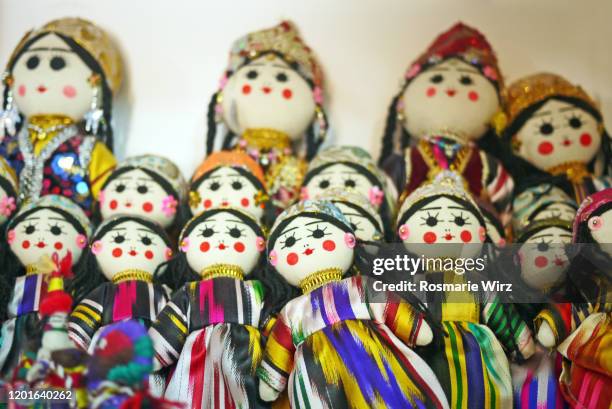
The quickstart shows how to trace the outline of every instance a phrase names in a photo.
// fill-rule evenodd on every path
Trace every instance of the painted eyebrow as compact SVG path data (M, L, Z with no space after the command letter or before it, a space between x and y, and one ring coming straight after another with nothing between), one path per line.
M468 211L463 207L459 206L458 206L448 206L449 209L462 210Z
M237 223L244 224L246 225L247 224L243 221L238 219L236 220L227 220L227 222Z
M145 228L138 228L137 231L145 232L150 233L155 233L155 232L149 229Z
M66 49L54 47L49 48L47 47L40 47L38 48L34 48L27 50L27 52L44 51L56 51L72 53L73 51L69 49Z
M581 109L579 108L574 106L570 106L568 107L563 107L558 110L560 112L564 112L576 110Z
M33 220L38 220L41 218L39 217L28 217L24 219L24 221Z
M457 71L460 72L474 73L478 73L478 71L474 69L468 68L458 68Z
M553 236L553 234L541 234L543 235L539 235L532 237L532 239L536 239L540 238L549 237Z
M282 236L283 235L298 228L299 227L292 227L294 228L286 229L286 230L282 232Z
M52 220L57 221L65 222L67 221L63 218L59 217L49 217L48 220Z
M350 216L354 216L362 218L366 218L366 217L359 213L355 213L343 212L343 213L346 217Z
M434 67L428 70L429 71L449 71L449 69L448 68L440 67Z
M319 175L339 174L354 174L359 173L359 172L355 170L349 171L335 172L331 171L327 170L329 171L322 171Z
M285 66L284 65L276 64L272 64L273 67L279 68L287 70L289 68Z
M543 116L550 115L551 115L551 112L549 111L541 111L543 112L536 113L532 116L535 117Z
M440 207L431 207L427 208L420 209L417 211L424 211L435 210L439 210L442 208Z
M124 227L116 227L110 230L111 232L113 231L126 230L126 228Z

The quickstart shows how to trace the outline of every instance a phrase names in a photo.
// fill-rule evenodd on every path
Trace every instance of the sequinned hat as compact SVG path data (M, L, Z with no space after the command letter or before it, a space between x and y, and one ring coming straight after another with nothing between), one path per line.
M289 62L293 62L297 64L299 72L314 83L315 86L321 86L323 82L323 75L319 65L316 60L312 51L303 41L300 37L296 27L291 21L283 21L278 25L271 28L265 29L247 34L235 41L230 52L228 71L235 72L249 60L256 58L260 55L272 51L280 54Z
M576 242L580 224L586 221L591 217L592 213L600 207L608 203L612 202L612 188L607 188L588 196L579 206L576 217L574 220L573 229L573 242Z
M9 61L9 66L12 66L16 57L28 41L44 33L55 33L72 39L92 57L100 66L103 72L109 87L114 94L119 90L122 80L123 63L119 50L113 43L107 33L91 22L80 18L66 17L49 22L40 28L29 31L22 39L14 51Z
M18 192L18 179L16 174L14 170L6 160L2 157L0 157L0 178L6 181L12 190L12 193L15 194ZM0 187L3 187L3 184L0 180Z
M424 53L419 56L411 65L404 76L408 81L416 76L426 67L443 61L450 58L458 58L469 64L474 66L480 71L490 80L497 84L499 89L503 89L503 81L501 73L499 69L497 58L492 47L484 35L474 28L459 22L446 31L439 35Z
M168 182L181 199L185 194L186 188L186 183L179 169L174 162L162 156L147 154L128 158L118 165L114 172L120 171L123 168L145 169L158 175Z
M529 187L516 196L513 201L513 216L512 221L513 227L517 235L530 224L532 216L535 212L554 203L562 203L574 208L578 208L576 202L561 189L551 184L546 183Z
M398 225L405 221L405 214L416 204L421 201L433 196L451 196L462 200L472 205L479 219L484 223L484 219L478 206L470 194L466 191L464 179L457 173L447 170L443 170L435 177L433 181L418 188L408 195L402 204L398 213L397 223Z
M191 180L192 183L196 182L200 177L214 169L221 167L236 167L241 168L247 171L260 181L262 186L265 186L265 177L262 169L257 162L246 153L241 151L219 151L208 155L202 163L198 167L194 173Z
M57 195L45 195L35 200L27 202L21 206L20 210L10 222L7 228L9 230L30 214L38 209L45 208L53 209L57 210L66 216L68 221L78 230L88 237L91 235L92 227L89 219L84 212L81 207L69 199L65 197Z
M511 84L507 89L507 96L505 112L496 125L499 134L509 127L510 129L512 124L523 111L529 107L539 102L555 97L565 97L574 98L582 101L590 107L602 117L597 103L579 86L573 84L564 78L558 75L550 73L537 73L520 79ZM505 134L505 137L512 137L512 132Z

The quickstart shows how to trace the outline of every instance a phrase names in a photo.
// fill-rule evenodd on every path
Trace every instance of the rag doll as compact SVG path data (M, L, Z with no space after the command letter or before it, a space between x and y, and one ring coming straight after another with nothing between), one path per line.
M296 28L290 21L284 21L277 26L248 34L239 39L233 44L227 68L220 82L219 89L211 98L208 115L207 154L211 153L215 147L215 140L218 124L223 123L228 130L223 139L222 149L236 149L249 153L264 169L267 189L277 206L284 207L297 199L306 166L306 161L314 156L324 137L327 127L327 121L323 108L323 74L311 50L299 36Z
M0 232L6 231L6 225L11 218L15 213L17 209L18 181L15 172L4 158L0 157ZM0 234L0 270L4 271L3 267L9 251L8 244L3 234ZM3 282L8 278L4 274L0 274L0 300L7 300L10 296L11 288ZM0 323L6 319L4 305L0 305Z
M196 215L202 211L217 207L233 207L241 209L249 213L258 220L263 220L267 210L271 207L265 186L265 176L259 164L246 153L238 151L222 151L212 153L201 163L192 176L189 192L189 205L192 215Z
M82 253L87 244L91 230L89 221L80 207L62 196L48 195L23 205L19 211L9 222L7 226L6 237L10 250L5 268L1 273L4 277L3 284L12 292L9 298L3 300L3 307L7 308L7 319L2 323L0 347L0 376L12 378L14 370L20 366L23 359L35 359L41 340L39 312L40 303L47 291L47 276L55 267L52 258L62 260L70 255L70 267L79 262Z
M171 161L162 156L154 155L142 155L129 158L119 164L106 180L102 187L98 198L100 214L103 220L119 214L138 216L152 220L168 230L173 227L178 228L182 225L181 214L179 205L185 196L186 183L178 167Z
M447 31L439 35L426 51L407 69L400 91L394 98L389 109L379 163L392 178L398 191L410 193L422 184L433 179L441 170L448 169L460 173L467 181L469 189L474 196L483 198L494 204L506 224L509 201L513 185L512 179L496 157L503 154L501 146L497 146L491 122L501 106L503 82L494 51L484 36L475 29L458 22ZM477 145L485 142L492 146L486 152Z
M566 303L543 311L536 317L535 325L538 330L538 340L543 345L550 348L555 347L564 358L562 374L559 379L563 396L572 408L608 408L612 398L612 369L609 358L610 340L612 338L611 307L612 252L610 246L612 234L612 189L608 188L589 196L582 203L574 220L573 237L574 249L577 253L571 262L568 277L577 293L572 298L572 303Z
M441 321L445 334L439 347L429 352L426 359L435 372L449 398L451 407L469 408L512 407L512 385L506 352L517 357L529 357L533 352L534 344L531 333L516 311L497 294L491 292L478 296L469 291L460 292L426 292L428 310ZM408 252L414 256L424 255L428 261L424 276L428 283L461 284L479 273L442 266L457 258L473 259L479 256L486 238L485 221L477 206L465 189L461 177L445 170L432 183L422 186L407 197L398 214L398 237ZM435 263L438 258L443 263Z
M99 226L93 235L83 268L77 272L73 285L77 305L71 313L69 328L70 336L80 348L91 351L95 344L95 339L104 328L112 323L131 319L140 320L147 328L152 323L166 303L168 298L167 289L162 283L170 283L165 263L173 256L169 239L162 227L151 221L135 216L117 216L106 220Z
M327 201L307 200L293 205L278 217L271 230L268 242L268 258L273 270L286 285L300 288L303 294L287 302L280 312L266 344L262 362L258 369L260 396L267 401L272 401L287 387L291 408L324 407L425 407L448 408L446 397L432 370L411 348L417 345L426 345L432 341L432 330L418 305L412 306L393 293L375 292L368 276L350 274L358 248L350 224L337 207Z
M517 181L517 192L521 192L525 186L548 182L561 188L578 203L582 202L586 196L610 186L612 182L609 176L612 157L609 137L604 128L602 115L597 105L585 91L558 75L547 73L539 73L519 79L509 86L504 121L500 121L500 133L513 155L508 161L508 166ZM602 158L604 166L598 171L595 165L599 153Z
M259 399L255 371L262 357L260 328L265 318L263 309L266 297L262 253L265 249L264 233L259 223L250 215L241 210L229 207L205 210L189 221L180 235L180 253L174 261L181 264L190 281L178 290L160 313L149 331L154 343L156 369L175 365L164 394L166 399L183 403L193 408L224 408L228 407L257 408L268 407Z
M349 146L335 146L326 149L315 156L309 165L303 183L301 194L301 199L314 198L324 193L329 189L336 188L354 192L363 195L379 213L387 226L394 217L394 206L397 195L395 190L385 174L375 164L368 152L359 147Z
M4 105L0 117L0 134L7 132L0 144L0 152L16 170L20 179L20 200L33 200L42 195L55 194L69 197L89 213L103 183L115 164L112 148L111 109L113 96L119 89L122 76L120 55L106 33L89 21L76 18L63 18L46 23L42 28L30 31L23 37L10 58L4 78Z

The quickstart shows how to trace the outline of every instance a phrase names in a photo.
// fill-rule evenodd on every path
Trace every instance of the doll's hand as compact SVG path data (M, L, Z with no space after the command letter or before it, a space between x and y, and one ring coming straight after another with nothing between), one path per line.
M416 345L421 346L427 345L431 343L433 339L433 333L431 328L427 322L423 320L420 327L415 341Z
M556 346L554 333L548 322L544 321L540 325L537 334L537 339L540 344L547 348L552 348Z
M279 394L276 390L271 387L265 382L260 380L259 385L259 394L262 400L266 402L270 402L274 401L278 398Z

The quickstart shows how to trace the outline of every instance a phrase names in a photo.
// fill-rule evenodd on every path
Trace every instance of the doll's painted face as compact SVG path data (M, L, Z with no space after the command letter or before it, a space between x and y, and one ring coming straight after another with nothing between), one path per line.
M542 220L546 219L557 218L566 221L573 221L576 215L576 209L570 205L566 203L560 202L554 202L549 205L534 215L533 220Z
M71 251L73 263L78 261L87 242L87 238L78 232L73 225L57 212L46 208L42 208L30 214L26 218L15 225L8 233L8 240L11 250L25 267L39 262L43 256L50 257L56 252L61 260Z
M19 58L16 62L13 71L14 84L12 90L17 105L22 113L27 117L40 114L58 114L67 116L75 120L81 119L90 107L93 96L92 88L88 81L93 72L68 45L65 41L55 34L48 34L35 41Z
M312 121L315 113L315 103L312 90L307 81L291 68L280 58L273 54L267 54L254 60L241 68L231 76L223 92L223 114L225 120L233 131L239 134L248 129L256 129L269 128L285 133L294 140L303 134Z
M289 223L278 237L269 255L276 260L271 260L277 270L291 285L298 286L301 281L315 272L331 268L339 268L345 273L352 265L354 253L354 237L352 245L347 238L347 233L328 221L306 216L298 216Z
M569 261L565 249L565 245L571 243L572 236L570 232L558 227L549 227L536 233L531 237L526 240L519 250L519 257L521 265L521 275L524 281L531 287L542 290L546 290L563 281L569 266Z
M488 129L490 120L499 109L499 100L497 90L493 84L479 71L473 66L455 58L451 58L429 68L415 77L410 83L403 94L404 106L405 126L408 132L417 139L427 133L445 130L449 130L469 140L479 139Z
M177 211L178 199L164 190L158 182L148 174L140 169L134 169L123 173L111 180L106 186L99 197L101 214L104 219L120 214L140 216L155 221L165 228L173 223Z
M568 162L578 162L586 164L592 160L599 150L601 143L601 135L598 129L598 122L591 114L568 102L551 99L536 111L517 133L515 137L520 141L519 155L539 169L546 170L558 165Z
M208 175L198 186L197 191L200 200L197 207L191 207L192 213L197 214L204 210L217 207L233 207L238 208L250 213L254 218L259 219L263 216L264 210L255 200L257 194L259 190L250 180L235 169L231 167L220 167Z
M423 254L427 257L475 257L481 250L485 235L485 229L474 214L462 205L446 197L441 197L418 209L399 229L399 234L407 250L419 255ZM438 244L447 244L442 247Z
M368 217L364 216L365 211L361 212L341 202L333 202L336 206L349 221L357 239L367 241L381 240L380 234L377 228Z
M125 221L116 225L91 245L99 266L105 277L110 281L118 273L131 269L143 271L154 274L159 265L166 261L170 253L167 245L159 234L142 224L126 218Z
M334 188L338 188L351 190L364 196L369 199L371 191L374 186L370 180L365 176L352 167L342 164L336 164L327 167L311 178L305 186L308 196L312 198L317 197L323 194L328 190Z
M255 231L239 217L229 212L219 212L200 222L181 243L186 255L188 263L194 271L199 272L214 264L232 264L241 267L245 275L251 273L257 264L265 245L263 237L259 237Z

